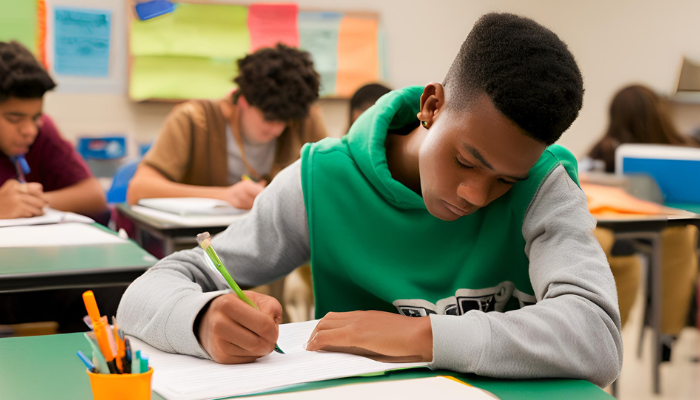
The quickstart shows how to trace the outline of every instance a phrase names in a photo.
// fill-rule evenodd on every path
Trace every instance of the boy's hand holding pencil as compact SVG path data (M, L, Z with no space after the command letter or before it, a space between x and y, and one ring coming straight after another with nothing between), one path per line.
M205 308L199 326L195 327L195 331L203 347L215 361L226 364L245 363L252 362L256 359L267 355L273 351L284 354L276 344L279 333L278 325L282 319L282 308L280 304L275 298L254 292L241 290L225 268L211 245L210 235L206 232L197 236L198 242L213 266L216 273L222 274L235 293L218 296Z

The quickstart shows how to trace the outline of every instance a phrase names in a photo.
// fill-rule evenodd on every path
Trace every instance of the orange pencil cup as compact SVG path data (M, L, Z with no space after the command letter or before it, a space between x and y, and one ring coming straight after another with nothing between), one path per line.
M124 399L137 400L151 400L151 383L153 372L153 368L149 368L149 372L138 374L98 374L87 371L91 384L93 396L93 400L120 400Z

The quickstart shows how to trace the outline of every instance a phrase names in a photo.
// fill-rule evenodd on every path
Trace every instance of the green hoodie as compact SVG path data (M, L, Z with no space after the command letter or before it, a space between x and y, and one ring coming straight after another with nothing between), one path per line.
M528 273L529 266L522 230L524 218L530 204L541 185L556 166L563 165L571 178L577 183L576 161L572 154L559 145L549 146L529 173L529 178L515 184L509 192L484 208L451 222L442 221L428 212L422 197L392 178L386 161L385 142L387 133L415 123L423 87L409 87L386 95L358 119L347 136L341 139L327 139L304 147L302 151L302 186L308 219L317 318L330 311L375 310L398 312L411 316L434 314L462 315L470 310L507 311L536 302Z

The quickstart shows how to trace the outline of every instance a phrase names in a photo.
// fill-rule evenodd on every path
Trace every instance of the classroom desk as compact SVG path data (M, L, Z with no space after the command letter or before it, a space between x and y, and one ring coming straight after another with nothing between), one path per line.
M4 399L38 399L69 400L92 399L90 384L85 368L76 355L78 349L90 355L90 349L81 332L69 334L18 338L0 338L0 396ZM386 376L365 378L348 378L295 386L290 390L307 390L349 383L368 382L384 379L407 379L439 375L452 375L466 382L489 391L503 400L545 400L549 399L586 400L610 400L614 398L590 382L579 380L549 379L535 380L500 380L443 371L413 370L392 373ZM158 394L153 393L152 399L157 400L163 399Z
M642 240L648 240L651 244L651 257L647 277L651 289L649 295L651 299L651 325L653 333L652 342L653 361L652 366L653 389L655 394L660 394L660 370L662 346L661 324L662 280L662 264L661 231L667 227L678 226L694 225L700 229L700 215L693 215L646 216L632 217L628 216L616 217L612 216L596 217L598 227L610 229L614 233L615 239Z
M0 248L0 293L41 290L107 286L130 283L158 260L130 240L124 243L87 246L26 247L20 248ZM98 228L113 233L99 224L92 224Z
M213 235L223 231L228 227L228 224L221 225L193 226L187 226L151 217L134 211L126 204L120 204L116 207L119 214L133 222L136 230L134 239L139 245L144 246L142 232L147 232L163 242L163 256L166 256L178 250L186 247L191 248L197 246L196 235L205 231Z

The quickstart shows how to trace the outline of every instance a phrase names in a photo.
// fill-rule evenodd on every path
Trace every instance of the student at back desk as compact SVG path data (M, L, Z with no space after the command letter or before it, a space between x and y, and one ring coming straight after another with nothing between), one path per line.
M304 147L301 160L286 168L258 198L251 212L212 241L236 281L247 286L273 281L310 259L316 298L316 316L323 316L305 348L380 356L395 361L430 361L432 367L502 378L581 378L605 387L618 376L622 363L622 345L615 284L601 248L591 232L595 225L577 181L576 160L568 150L553 144L577 117L583 101L583 79L571 52L553 32L531 20L510 14L487 14L476 23L442 82L390 92L360 117L343 139L327 139ZM282 306L269 296L248 293L261 310L254 309L227 291L205 262L201 248L174 253L157 264L128 287L117 314L125 331L165 351L194 355L224 363L251 362L272 352L277 338ZM420 57L432 57L429 50L420 52Z
M619 90L611 101L609 113L609 123L606 133L593 147L587 156L591 159L603 161L606 172L612 173L615 169L615 151L620 144L629 143L656 144L698 147L698 142L679 133L673 122L666 102L649 88L642 85L631 85ZM661 332L674 338L679 335L686 322L696 281L698 266L696 248L698 231L695 226L683 226L664 229L662 233L662 301ZM616 279L622 322L625 323L636 298L641 280L641 263L630 241L613 241L612 232L597 228L595 233L607 254L612 272ZM671 343L664 343L662 360L669 361L671 354Z
M153 146L145 156L129 186L127 200L133 205L143 198L166 197L204 197L224 200L241 209L250 209L255 198L276 174L297 159L302 145L322 139L327 135L321 119L319 107L311 105L318 99L320 80L308 53L279 44L274 48L263 48L238 61L239 74L234 80L239 88L224 99L190 101L178 106L171 112ZM258 182L241 179L244 173Z

